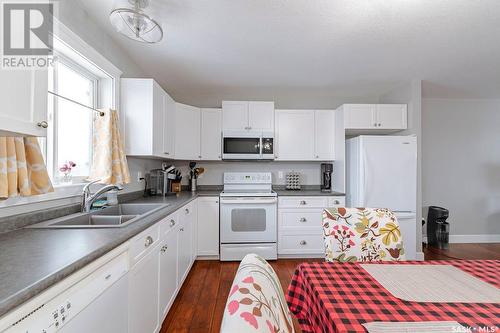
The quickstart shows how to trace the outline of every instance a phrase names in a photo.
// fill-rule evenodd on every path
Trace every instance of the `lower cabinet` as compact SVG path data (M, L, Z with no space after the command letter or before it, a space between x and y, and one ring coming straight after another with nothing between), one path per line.
M191 225L188 223L180 223L177 233L178 250L177 279L181 285L188 273L189 267L190 269L191 259L192 238L191 231Z
M327 196L304 197L292 196L288 197L284 196L279 198L278 209L278 254L282 256L299 257L320 257L324 256L324 247L322 223L322 213L324 208L345 205L345 197Z
M171 230L167 231L161 240L159 260L159 317L161 321L167 314L175 298L178 285L177 274L178 243L177 238L177 229L173 223Z
M198 206L197 241L197 256L219 256L219 197L200 197L197 204Z
M159 264L160 246L158 243L153 249L138 262L134 266L129 273L129 333L150 333L157 332L161 325L158 312L159 304L158 290L159 280Z

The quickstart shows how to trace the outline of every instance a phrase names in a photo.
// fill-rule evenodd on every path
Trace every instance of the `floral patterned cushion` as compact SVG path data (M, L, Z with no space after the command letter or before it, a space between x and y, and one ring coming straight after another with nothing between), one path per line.
M221 333L270 332L294 332L291 316L279 281L272 267L262 258L255 254L248 254L241 262L232 285L225 309L221 329Z
M405 260L403 241L397 220L393 212L387 209L359 208L351 208L338 207L334 208L327 208L322 212L325 247L326 253L325 257L326 261L355 262L386 261Z

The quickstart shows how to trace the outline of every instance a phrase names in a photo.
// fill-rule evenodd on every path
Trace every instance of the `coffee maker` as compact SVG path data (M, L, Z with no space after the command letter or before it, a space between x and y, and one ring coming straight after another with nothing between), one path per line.
M324 192L331 192L332 190L332 180L333 164L331 163L321 163L321 191Z

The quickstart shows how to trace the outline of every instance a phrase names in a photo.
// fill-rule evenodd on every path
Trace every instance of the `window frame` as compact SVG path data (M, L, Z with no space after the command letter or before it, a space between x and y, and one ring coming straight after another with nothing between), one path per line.
M56 144L58 137L58 132L57 123L59 111L57 101L58 97L49 94L50 103L48 113L48 120L50 124L51 134L47 133L47 139L44 147L48 172L54 187L67 186L67 184L60 181L59 168L57 164L58 158L58 151ZM87 106L93 107L94 109L98 108L100 102L99 98L100 94L100 78L92 73L90 70L78 64L70 58L59 52L55 52L57 59L52 70L52 86L48 89L58 94L58 84L57 72L61 63L70 70L88 79L92 82L92 104ZM82 176L73 176L71 185L83 184L88 175ZM91 135L89 144L92 145L93 127L93 121L92 123ZM91 148L89 159L92 160L93 151ZM81 112L93 112L92 110L86 109ZM73 100L69 98L69 103Z

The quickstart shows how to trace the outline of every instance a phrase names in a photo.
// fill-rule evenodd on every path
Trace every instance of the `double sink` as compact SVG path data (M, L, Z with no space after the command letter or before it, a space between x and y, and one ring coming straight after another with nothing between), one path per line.
M169 205L167 204L137 204L131 203L129 204L120 204L116 206L112 206L99 210L86 213L78 213L39 223L30 226L27 228L42 228L46 229L65 228L115 228L124 227L133 223L145 216L155 212Z

